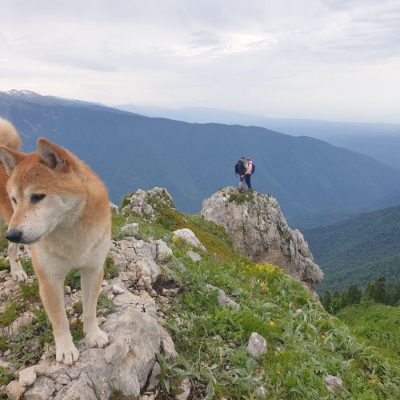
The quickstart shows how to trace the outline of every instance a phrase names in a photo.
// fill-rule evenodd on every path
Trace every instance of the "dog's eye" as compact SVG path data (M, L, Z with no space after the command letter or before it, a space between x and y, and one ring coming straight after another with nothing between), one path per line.
M17 202L15 198L16 197L11 197L11 199L12 203L17 204Z
M37 203L46 197L46 195L44 194L32 194L31 197L31 202L35 204L36 203Z

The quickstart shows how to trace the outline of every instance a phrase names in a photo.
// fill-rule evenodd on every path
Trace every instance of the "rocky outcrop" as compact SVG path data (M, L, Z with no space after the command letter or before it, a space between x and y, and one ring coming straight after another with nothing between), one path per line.
M39 363L24 369L14 370L16 379L8 384L7 388L0 386L0 390L6 391L9 399L53 399L57 400L74 399L108 400L114 398L113 392L117 391L127 398L146 398L154 396L157 389L160 366L157 361L157 354L162 353L169 359L178 357L171 337L165 329L164 315L159 309L160 303L165 307L170 300L158 293L153 288L156 283L159 291L163 290L159 279L163 263L174 255L164 241L151 239L140 240L127 236L123 239L113 243L110 255L113 266L119 273L103 282L102 289L103 295L113 303L112 312L98 317L101 329L109 335L110 344L103 349L89 348L83 340L76 343L80 353L79 360L71 368L54 361L54 348L43 349L43 356ZM74 306L81 297L80 290L67 288L65 297L67 313L79 322L82 317L74 312ZM3 275L0 288L9 289L10 296L18 301L20 294L20 287L7 275ZM12 366L7 363L7 357L1 351L0 356L1 365L12 371ZM129 235L137 232L128 226L120 230ZM34 277L30 277L28 281L33 283Z
M282 267L292 276L306 283L313 293L316 284L322 280L324 274L314 260L307 243L300 231L289 227L276 199L271 196L253 192L239 193L237 189L228 187L220 190L204 201L201 214L207 219L225 227L237 250L256 262L269 262Z
M146 191L140 189L124 198L123 204L122 213L130 213L132 212L151 220L155 218L161 209L166 208L174 208L172 198L165 188L154 187L153 189Z
M78 398L109 399L112 393L112 389L118 389L124 396L139 396L141 389L145 387L148 378L156 362L156 353L160 351L161 331L155 316L138 309L137 305L142 302L140 298L134 298L132 301L118 307L116 312L110 315L102 326L103 330L109 334L111 344L103 349L80 347L81 353L79 360L72 368L46 360L33 367L37 376L48 378L44 380L39 378L25 394L26 398L35 398L74 399ZM43 396L37 397L45 391L47 397Z

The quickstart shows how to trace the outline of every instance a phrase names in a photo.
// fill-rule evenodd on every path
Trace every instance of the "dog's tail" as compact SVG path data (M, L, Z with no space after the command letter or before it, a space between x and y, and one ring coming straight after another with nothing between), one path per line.
M19 150L21 143L20 135L19 134L17 130L12 123L7 120L0 117L0 144L8 147L14 150Z

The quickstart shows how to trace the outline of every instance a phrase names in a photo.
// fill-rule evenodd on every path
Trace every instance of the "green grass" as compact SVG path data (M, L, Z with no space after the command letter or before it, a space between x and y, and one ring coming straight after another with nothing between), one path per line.
M106 279L110 279L115 278L119 276L119 270L113 265L112 258L109 256L108 255L105 261L104 272L104 278Z
M10 301L5 308L4 313L3 311L0 315L0 326L4 326L5 327L11 325L12 322L17 319L21 310L24 306L16 301Z
M38 281L36 280L31 283L26 282L20 283L21 294L22 296L23 301L27 302L32 303L40 301L39 286Z
M67 276L65 280L65 285L70 287L73 290L79 290L81 289L80 272L77 270L73 270L75 271L71 271Z
M34 273L31 260L29 259L24 258L20 258L20 261L22 266L24 270L27 274L28 276L32 276Z
M312 399L331 398L322 379L328 374L341 376L345 383L338 399L400 399L400 370L374 351L365 347L353 337L346 326L324 311L308 294L301 284L287 276L281 269L268 265L258 265L250 262L218 260L210 256L204 256L200 264L188 263L186 269L174 269L177 276L185 289L176 297L176 303L166 311L169 330L172 334L186 371L191 377L194 390L206 394L235 399L253 398L255 388L263 384L270 392L270 399ZM249 337L254 330L267 339L268 353L257 360L250 357L245 350ZM206 282L222 288L241 304L242 310L223 309L218 306L216 292L204 290ZM180 381L183 375L182 368L179 364L171 366L173 372L168 379ZM304 310L300 316L294 312L297 308Z
M5 259L5 257L0 256L0 271L5 270L9 270L10 268L9 262Z
M42 355L44 344L54 343L51 326L50 322L49 322L45 312L41 307L34 310L35 317L35 321L23 328L19 334L11 338L8 344L8 347L11 351L11 355L8 361L16 368L33 365L39 361Z
M349 326L356 336L370 346L375 346L379 352L383 354L399 366L400 366L400 307L393 307L380 304L376 304L371 302L363 302L357 305L347 307L340 311L337 316Z
M0 227L0 251L6 251L8 247L9 243L5 236L6 236L7 229L8 229L6 225L4 225Z
M112 300L109 299L105 293L100 293L98 300L97 306L98 314L102 315L106 315L110 313L114 312L116 307Z
M162 209L155 223L166 231L170 232L174 230L185 228L192 230L197 237L209 252L222 259L236 259L241 257L233 249L231 240L229 238L224 229L211 222L205 220L202 216L194 215L185 215L173 209Z
M14 379L14 375L13 374L10 370L3 368L0 367L0 385L6 385Z
M241 204L245 202L251 202L254 198L254 192L250 190L251 191L247 190L248 191L240 192L238 190L238 192L230 194L228 201L231 202L235 202L239 204Z

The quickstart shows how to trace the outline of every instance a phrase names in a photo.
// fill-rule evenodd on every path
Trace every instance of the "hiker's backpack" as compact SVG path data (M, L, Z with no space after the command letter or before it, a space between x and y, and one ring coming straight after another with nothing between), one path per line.
M255 170L255 168L256 168L254 163L252 163L252 169L251 174L254 174Z
M245 166L243 162L239 161L235 164L235 173L241 176L245 174L246 167Z

